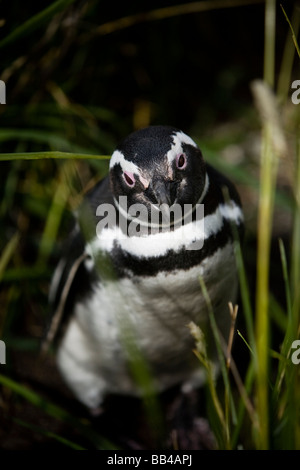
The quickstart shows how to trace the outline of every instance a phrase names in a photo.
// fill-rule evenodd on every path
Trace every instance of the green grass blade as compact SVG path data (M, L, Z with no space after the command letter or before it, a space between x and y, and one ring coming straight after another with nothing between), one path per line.
M228 450L230 447L230 441L229 418L229 406L234 403L231 393L228 371L225 359L224 352L224 346L215 318L210 298L203 279L200 276L199 279L200 285L207 305L210 324L214 338L217 350L218 358L220 366L225 388L225 410L224 417L225 415L224 428L224 438L225 446ZM228 314L229 316L229 309Z
M34 266L21 266L17 267L4 270L6 271L2 274L2 278L1 282L10 283L17 283L23 280L33 281L40 280L49 280L51 276L52 272L48 267Z
M144 12L120 18L101 25L92 32L92 35L104 35L113 33L118 30L128 28L134 25L145 22L161 20L178 16L208 11L217 9L230 8L255 4L262 3L263 0L205 0L200 2L199 1L189 2L177 5L159 8L146 12ZM82 39L83 41L90 38L91 33L84 35Z
M285 290L286 295L287 313L287 322L285 335L282 343L281 350L281 356L287 359L290 353L290 349L293 338L293 334L295 334L295 328L293 324L292 305L287 263L286 256L283 243L281 239L279 241L279 245L282 267ZM287 365L287 361L280 360L279 363L276 380L274 388L274 393L275 401L278 401L281 390L281 388L286 371Z
M292 321L292 302L291 297L290 282L288 272L288 267L287 262L284 245L282 239L279 239L279 246L281 259L283 275L285 289L286 299L287 309L288 321Z
M263 125L260 176L260 189L257 228L258 239L257 258L256 305L256 341L257 363L256 386L256 398L259 428L256 434L256 445L258 449L268 449L270 444L269 437L270 433L269 398L269 386L268 382L269 372L269 330L270 326L269 311L269 283L270 249L275 188L277 169L277 155L275 150L274 135L277 119L277 112L271 90L274 85L276 4L276 0L267 0L265 6L265 33L264 56L264 83L254 82L253 89L257 106L260 111Z
M294 44L291 40L290 36L290 32L288 32L284 48L283 57L281 62L279 74L278 79L277 91L277 95L283 103L288 97L290 90L295 52L295 39L298 35L300 24L300 14L299 5L295 4L294 7L290 24L290 26L292 33ZM289 23L289 21L281 4L281 7Z
M71 193L71 185L68 185L64 174L68 173L69 176L75 174L75 169L72 161L67 161L62 167L58 178L58 182L52 201L51 206L48 212L44 229L39 247L39 252L37 262L37 266L47 263L48 258L51 253L54 244L59 230L60 224L62 218L67 204L68 198Z
M21 142L32 142L46 145L52 149L58 150L66 152L73 152L77 154L83 154L87 153L85 148L71 141L59 130L49 130L30 128L26 129L4 128L0 128L0 142L16 141ZM25 155L24 153L22 158L25 159ZM3 159L6 160L5 156Z
M13 153L4 153L0 154L0 161L26 160L52 159L87 159L108 160L111 156L79 153L75 153L55 151L47 151L45 152L35 152Z
M66 422L74 422L74 417L65 410L43 398L35 392L26 387L20 383L16 382L10 378L0 373L0 383L13 391L27 400L27 401L43 410L48 414L53 417Z
M27 387L0 373L0 384L8 388L22 397L30 403L54 418L69 424L80 430L83 436L87 437L97 449L117 449L117 447L112 443L103 438L99 435L89 426L89 422L87 420L75 417L63 408L53 403Z
M85 448L78 444L55 433L51 431L48 431L38 426L26 422L22 420L17 418L13 418L13 421L19 425L28 429L32 430L33 432L41 434L51 439L53 439L57 441L65 446L74 450L86 450Z
M268 403L269 405L268 392L269 360L269 281L270 246L272 217L272 193L273 189L271 176L273 172L273 163L271 155L270 128L266 126L264 134L264 147L262 159L261 178L262 186L260 196L258 227L257 277L256 300L256 340L257 362L257 406L259 417L259 434L257 437L257 442L258 448L266 450L269 446L269 420Z
M7 45L29 34L35 30L42 27L45 23L51 19L57 13L65 9L66 7L74 2L74 0L57 0L56 2L52 2L49 6L40 12L33 16L23 24L13 30L10 34L0 41L0 49Z
M256 359L256 353L255 334L253 320L253 313L251 304L250 295L247 277L241 246L240 242L237 239L237 234L234 233L235 242L234 245L235 255L239 278L240 293L246 325L247 332L252 351L254 355L254 359ZM234 225L232 229L235 229Z
M300 291L299 287L300 283L300 139L298 135L297 144L297 156L295 173L294 192L295 201L294 208L294 219L293 223L292 244L292 253L291 258L292 262L291 271L291 288L293 299L294 299L293 310L295 317L295 323L298 324L300 317Z
M273 323L280 329L283 334L286 332L288 321L285 308L279 303L272 293L270 293L269 301L270 307L270 316Z
M250 345L246 340L239 330L237 330L237 333L243 341L252 355L254 355L254 352Z
M292 38L297 52L300 59L300 49L297 40L297 38L292 25L282 5L280 5L283 12L291 30L292 34Z
M226 428L226 419L224 414L222 405L219 399L216 386L214 366L210 360L207 353L207 347L204 334L200 327L193 322L189 322L188 326L195 341L195 346L194 353L205 370L206 376L206 384L209 394L209 401L211 401L213 408L210 408L209 403L207 406L210 424L218 443L218 448L220 449L228 447L224 438L224 431Z
M3 251L0 258L0 281L2 280L5 270L11 258L14 254L16 249L19 242L20 236L17 232L11 239L6 246Z
M237 411L237 421L236 425L233 430L232 434L231 439L232 448L234 449L238 446L239 442L240 434L243 424L245 413L247 408L246 405L245 398L241 395ZM255 381L255 372L256 368L253 359L249 365L244 381L244 390L248 400L249 395L250 396L254 381ZM255 411L248 411L250 416L254 424L254 430L256 427L257 417Z

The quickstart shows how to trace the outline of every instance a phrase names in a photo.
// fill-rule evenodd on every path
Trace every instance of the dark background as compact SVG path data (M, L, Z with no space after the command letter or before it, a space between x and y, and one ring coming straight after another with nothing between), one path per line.
M181 2L90 2L77 2L39 28L7 46L1 50L1 69L4 73L19 57L24 61L7 79L7 108L17 107L19 112L5 111L10 117L5 119L5 124L24 127L34 124L38 126L38 115L35 122L27 122L29 107L53 103L53 98L49 94L49 82L57 84L72 102L88 107L100 107L113 115L118 125L105 123L113 141L132 130L134 113L139 102L146 102L150 108L150 119L152 124L167 123L199 134L215 123L230 121L239 116L252 101L249 86L250 81L263 75L264 2L255 5L216 9L151 21L146 20L130 27L99 35L95 33L97 26L123 17ZM40 10L36 2L14 2L5 13L5 25L0 29L1 37L5 36ZM277 35L277 56L280 60L287 31L287 23L279 10ZM98 152L104 143L100 141ZM99 126L103 126L104 122L98 121ZM290 10L288 1L285 9Z

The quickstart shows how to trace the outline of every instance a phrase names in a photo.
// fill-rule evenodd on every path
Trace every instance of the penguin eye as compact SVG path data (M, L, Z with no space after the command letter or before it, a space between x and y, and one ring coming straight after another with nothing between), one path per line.
M183 170L186 166L187 162L186 155L183 153L179 154L178 154L176 158L176 167L181 170Z
M135 179L133 173L126 171L123 174L124 179L127 185L132 188L135 186Z

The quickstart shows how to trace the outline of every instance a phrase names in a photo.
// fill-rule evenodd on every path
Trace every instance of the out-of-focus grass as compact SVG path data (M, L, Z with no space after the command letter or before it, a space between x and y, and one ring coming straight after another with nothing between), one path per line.
M300 415L299 411L300 380L299 371L291 359L292 342L300 336L299 288L300 283L299 270L300 263L299 252L299 216L300 212L299 197L300 180L299 175L299 114L292 124L293 145L289 151L285 138L286 132L291 133L291 129L286 130L281 122L280 113L288 103L288 90L283 88L283 79L279 87L281 101L276 102L274 73L275 49L275 2L271 0L266 2L265 19L265 61L264 82L254 82L253 91L258 111L262 121L262 138L258 203L257 236L257 258L255 298L253 302L254 310L255 330L252 321L252 309L250 303L248 284L239 243L237 243L237 264L240 276L241 299L246 321L247 341L243 338L250 352L250 361L242 389L240 387L240 377L232 370L241 398L237 421L235 415L226 429L232 429L226 440L226 448L239 446L239 433L247 410L252 430L246 437L255 449L300 449ZM282 270L282 284L284 285L286 308L282 309L274 300L270 290L270 276L272 267L271 248L276 193L280 160L291 169L295 177L290 180L292 196L285 207L292 213L293 227L290 242L291 250L288 263L283 241L279 240L278 249L280 253ZM273 322L276 317L281 330L281 338L279 351L271 350L271 334L274 328ZM224 411L220 410L220 400L217 396L213 401L217 416L223 416ZM226 411L228 392L228 382L224 379L224 391L223 406ZM224 445L224 434L216 433L220 446ZM295 23L299 26L299 11L294 18ZM218 429L220 424L213 422L214 429ZM291 49L286 46L285 53L291 53ZM291 77L285 83L287 87L291 82ZM246 401L254 403L250 407L246 405ZM282 96L286 96L286 102L282 101ZM212 396L217 394L215 387ZM295 42L294 30L292 35Z
M76 429L80 430L82 436L83 436L97 449L116 449L117 447L94 431L90 423L85 419L81 419L73 415L63 408L53 403L41 396L36 392L4 375L0 375L0 383L22 397L35 406L41 409L45 413L57 419L75 427ZM75 443L63 438L62 436L54 435L53 437L65 445L74 447L82 447ZM27 423L26 423L29 428L31 426ZM43 431L47 434L47 430Z

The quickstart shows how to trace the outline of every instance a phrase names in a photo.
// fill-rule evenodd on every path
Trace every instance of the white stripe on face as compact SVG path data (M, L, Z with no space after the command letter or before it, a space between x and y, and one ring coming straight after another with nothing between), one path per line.
M127 173L134 175L138 175L141 183L144 187L146 190L151 182L143 176L139 167L134 163L125 159L123 153L118 150L117 150L113 152L113 153L110 160L110 170L115 166L119 164L123 173Z
M123 172L127 172L139 175L140 174L140 170L138 166L132 162L125 159L123 153L118 150L117 150L113 152L113 153L110 160L110 169L119 164L120 165Z
M177 155L183 152L182 144L192 145L193 147L198 148L195 142L187 135L180 131L181 132L176 132L173 136L172 134L173 142L171 148L168 152L167 155L168 161L170 165L170 166Z

